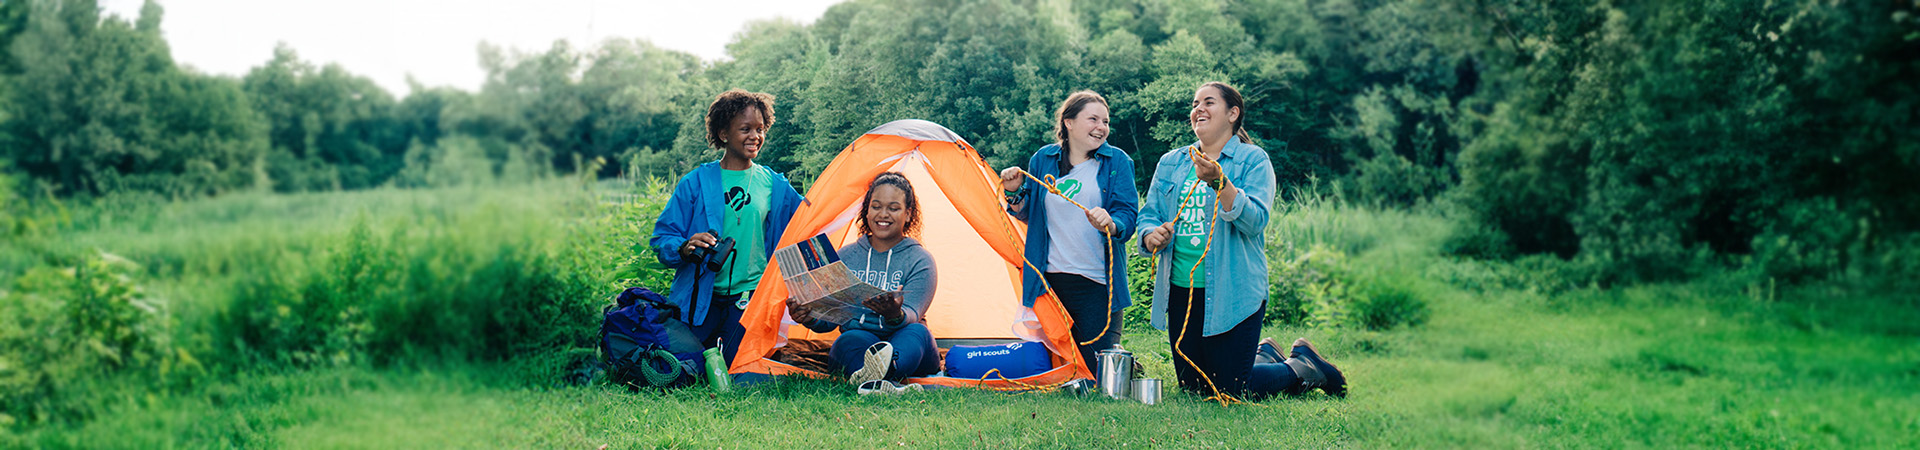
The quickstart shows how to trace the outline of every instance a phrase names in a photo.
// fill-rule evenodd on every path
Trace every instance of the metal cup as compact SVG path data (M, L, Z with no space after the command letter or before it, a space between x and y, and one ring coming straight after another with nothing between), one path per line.
M1162 395L1162 383L1161 379L1147 378L1133 380L1132 385L1132 397L1143 404L1152 405L1159 403Z
M1097 356L1100 367L1099 380L1101 392L1111 398L1116 399L1129 399L1133 374L1133 355L1129 352L1116 346L1114 348L1098 351Z

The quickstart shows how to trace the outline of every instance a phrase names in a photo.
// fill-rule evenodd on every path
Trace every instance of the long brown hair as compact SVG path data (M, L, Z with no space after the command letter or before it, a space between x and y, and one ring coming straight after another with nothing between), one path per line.
M1252 140L1244 128L1244 124L1247 114L1244 98L1238 90L1223 82L1211 81L1202 84L1200 88L1215 87L1221 94L1222 100L1228 108L1238 108L1240 112L1239 116L1232 121L1234 135L1239 137L1248 144L1253 144Z
M1082 90L1073 93L1062 103L1056 114L1056 119L1054 123L1054 134L1059 144L1065 152L1073 151L1069 143L1065 121L1076 118L1089 103L1097 102L1106 107L1111 108L1106 99L1099 94L1091 90ZM1083 149L1090 152L1095 149ZM1069 158L1062 158L1063 162Z

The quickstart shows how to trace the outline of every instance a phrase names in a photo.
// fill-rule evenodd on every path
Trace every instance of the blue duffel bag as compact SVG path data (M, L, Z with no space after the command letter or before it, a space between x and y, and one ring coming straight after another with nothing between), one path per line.
M950 348L945 357L945 369L947 377L975 379L985 378L998 379L1003 376L1009 379L1022 378L1042 373L1052 368L1049 352L1042 343L1022 341L998 345L968 346L957 345ZM999 369L995 375L988 374L995 369Z

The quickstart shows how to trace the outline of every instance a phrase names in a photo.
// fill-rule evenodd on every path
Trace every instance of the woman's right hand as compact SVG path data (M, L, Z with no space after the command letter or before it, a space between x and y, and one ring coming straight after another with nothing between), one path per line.
M1142 242L1146 248L1150 253L1158 253L1170 240L1173 230L1174 222L1167 222L1147 232L1142 238Z
M701 232L689 237L678 250L679 253L683 258L692 256L692 253L695 248L709 248L715 244L717 240L713 234L708 232Z
M1005 168L1000 173L1002 187L1004 191L1015 191L1020 189L1023 185L1025 180L1023 175L1021 175L1021 169L1017 166Z

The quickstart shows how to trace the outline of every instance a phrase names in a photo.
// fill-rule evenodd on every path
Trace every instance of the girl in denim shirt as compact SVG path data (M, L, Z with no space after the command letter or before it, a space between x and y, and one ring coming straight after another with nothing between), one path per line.
M1087 366L1096 368L1095 353L1120 343L1121 311L1131 304L1127 278L1127 241L1131 238L1139 200L1133 179L1134 163L1124 151L1107 144L1109 113L1106 99L1091 90L1072 93L1056 112L1055 132L1058 142L1040 148L1028 161L1034 177L1054 177L1059 196L1028 180L1017 166L1000 172L1011 215L1028 224L1025 254L1028 261L1023 270L1023 305L1028 308L1051 287L1073 321L1070 331Z
M1177 378L1182 389L1202 395L1249 395L1260 398L1277 393L1300 394L1317 387L1332 395L1344 395L1346 382L1338 369L1325 361L1304 338L1295 341L1290 358L1280 359L1273 340L1257 343L1269 284L1264 237L1275 192L1275 175L1267 151L1251 143L1244 129L1245 103L1239 92L1223 82L1208 82L1196 89L1188 119L1198 141L1166 153L1157 164L1137 226L1143 250L1158 257L1152 313L1154 327L1167 330Z

